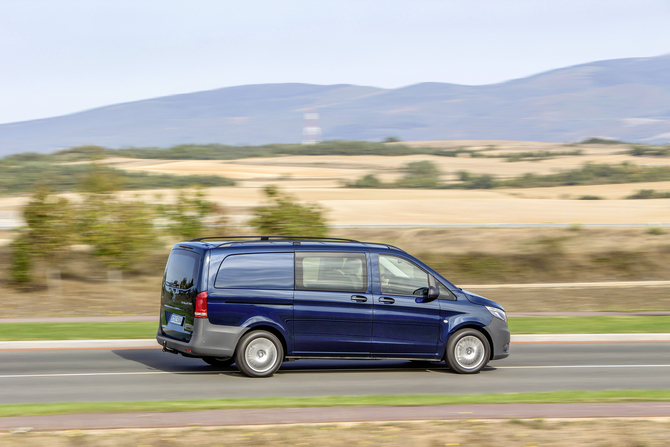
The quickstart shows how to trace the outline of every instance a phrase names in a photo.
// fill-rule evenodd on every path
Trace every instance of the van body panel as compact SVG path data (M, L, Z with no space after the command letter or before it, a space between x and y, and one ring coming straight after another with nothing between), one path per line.
M319 356L326 355L369 356L371 351L372 321L372 296L370 292L370 257L367 250L325 250L321 247L310 247L311 249L296 249L296 288L294 296L294 350L291 355ZM315 289L319 288L320 279L322 287L330 285L336 289L340 281L343 288L350 287L349 290L298 290L310 288L311 283ZM311 271L305 265L313 267ZM349 271L354 264L354 271Z
M372 272L374 279L373 297L374 307L372 346L372 354L375 358L379 356L396 357L434 357L438 355L437 347L440 334L441 314L440 305L437 300L427 300L419 296L411 296L396 294L382 293L383 288L380 276L379 253L371 255L372 261ZM400 258L416 264L409 258L390 252L388 256ZM426 285L428 285L428 275L426 271Z
M294 301L294 333L295 341L293 354L315 355L320 354L331 354L362 355L369 356L371 344L372 324L372 295L367 293L358 293L315 291L296 291ZM353 295L366 297L367 302L351 301Z

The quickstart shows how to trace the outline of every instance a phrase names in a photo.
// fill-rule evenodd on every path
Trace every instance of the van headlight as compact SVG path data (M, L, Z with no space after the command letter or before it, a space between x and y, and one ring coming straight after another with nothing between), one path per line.
M506 313L501 309L495 307L485 306L493 316L498 318L505 322L507 321L506 318Z

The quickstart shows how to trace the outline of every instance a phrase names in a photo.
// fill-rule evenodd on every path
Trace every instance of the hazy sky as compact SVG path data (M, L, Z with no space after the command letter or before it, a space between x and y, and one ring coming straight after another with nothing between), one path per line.
M670 53L670 0L231 0L0 0L0 123L54 116L120 102L253 83L299 82L325 84L349 83L385 87L397 87L427 81L473 84L495 83L565 66L605 59L652 56Z

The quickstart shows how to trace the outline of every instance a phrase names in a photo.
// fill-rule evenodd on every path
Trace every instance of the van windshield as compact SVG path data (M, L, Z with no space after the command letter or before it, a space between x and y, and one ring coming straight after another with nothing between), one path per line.
M171 253L166 271L165 282L170 286L182 289L189 289L195 285L200 263L200 256L199 254L183 250L176 250Z

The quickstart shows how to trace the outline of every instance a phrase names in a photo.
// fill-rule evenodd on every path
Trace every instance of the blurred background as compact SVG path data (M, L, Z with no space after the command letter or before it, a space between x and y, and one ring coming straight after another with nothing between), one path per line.
M202 0L84 1L0 1L0 362L0 426L11 416L68 413L346 405L438 405L459 403L598 402L631 402L668 401L668 342L670 323L670 5L667 0L413 0L270 1L232 2ZM512 356L477 376L459 377L440 366L397 361L331 363L312 359L284 365L274 379L245 380L231 367L220 370L201 361L161 353L154 341L162 275L171 245L197 237L253 234L340 237L393 244L418 257L457 285L505 306L513 339ZM259 428L254 434L243 427L201 430L199 419L189 428L145 432L34 434L34 445L188 445L217 443L303 445L493 445L574 445L577 438L590 445L667 445L668 420L500 421L485 426L475 420L387 424L383 441L374 425L350 424L333 433L313 425ZM29 428L0 435L0 445L26 445ZM560 340L591 334L590 341L635 341L640 343L566 344ZM80 339L100 339L104 348L68 352ZM160 403L165 400L204 397L218 400ZM402 415L411 419L418 409L410 406Z
M86 4L68 1L5 2L0 7L0 57L5 62L0 73L0 174L0 271L4 279L2 317L156 314L156 293L170 244L198 236L253 234L329 235L392 243L425 260L449 279L501 302L510 311L566 311L663 310L669 307L670 223L670 29L666 26L670 7L665 1L618 2L598 1L536 2L532 1L412 2L380 1L324 3L303 1L242 3L153 1ZM611 281L654 281L643 303L626 300L630 291ZM133 297L133 307L106 299L122 290ZM508 284L526 284L511 295ZM554 283L572 284L568 298L563 287Z

